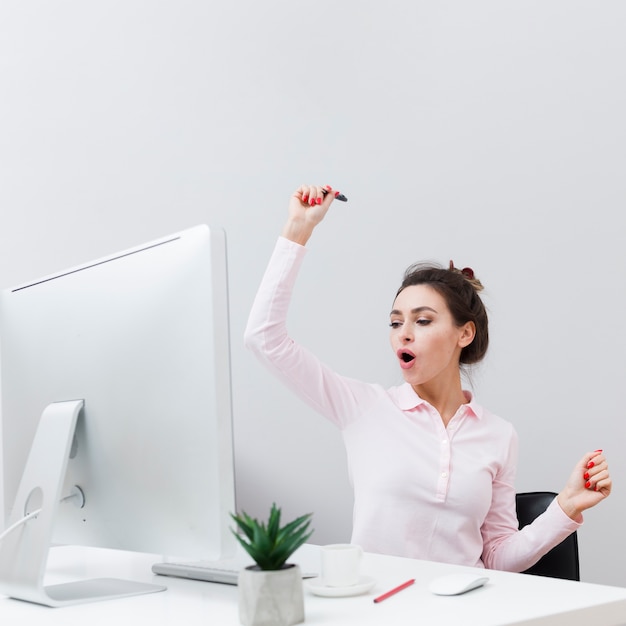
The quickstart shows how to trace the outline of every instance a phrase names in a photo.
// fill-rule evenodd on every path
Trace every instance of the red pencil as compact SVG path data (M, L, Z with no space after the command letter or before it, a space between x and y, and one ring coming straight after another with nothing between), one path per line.
M411 579L389 591L374 599L374 604L382 601L415 583L415 579Z

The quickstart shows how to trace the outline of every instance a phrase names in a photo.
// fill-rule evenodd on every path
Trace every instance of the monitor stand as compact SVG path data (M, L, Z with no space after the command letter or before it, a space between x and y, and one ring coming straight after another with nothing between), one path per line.
M42 415L18 490L8 527L20 521L28 514L40 509L39 513L5 536L0 545L0 593L19 599L52 607L56 607L161 591L167 587L152 584L113 579L95 579L44 586L43 581L53 533L54 520L61 497L61 493L78 417L84 405L83 399L53 403L47 406Z

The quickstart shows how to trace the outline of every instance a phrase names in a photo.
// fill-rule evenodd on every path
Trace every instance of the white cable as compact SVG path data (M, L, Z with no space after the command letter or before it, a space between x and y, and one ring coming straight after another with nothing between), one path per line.
M3 531L0 535L0 542L2 542L6 536L7 536L12 532L41 513L42 508L40 508L26 515Z
M3 531L0 535L0 543L12 532L27 522L36 517L44 510L40 508L26 515L22 518ZM77 497L77 493L74 491L61 499L60 502L62 502L75 499ZM75 490L82 496L84 504L84 497L80 488L76 487L75 486Z

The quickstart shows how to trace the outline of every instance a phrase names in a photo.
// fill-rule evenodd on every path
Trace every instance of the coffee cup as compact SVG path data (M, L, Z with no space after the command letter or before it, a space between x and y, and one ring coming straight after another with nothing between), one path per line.
M359 583L360 563L362 554L362 550L359 546L351 544L340 544L332 544L321 547L321 581L324 586L331 587L348 587Z

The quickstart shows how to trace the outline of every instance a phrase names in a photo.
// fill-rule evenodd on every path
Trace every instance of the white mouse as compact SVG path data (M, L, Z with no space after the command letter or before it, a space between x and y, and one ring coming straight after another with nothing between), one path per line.
M490 579L475 573L455 573L432 580L428 587L429 591L437 595L459 595L482 586Z

